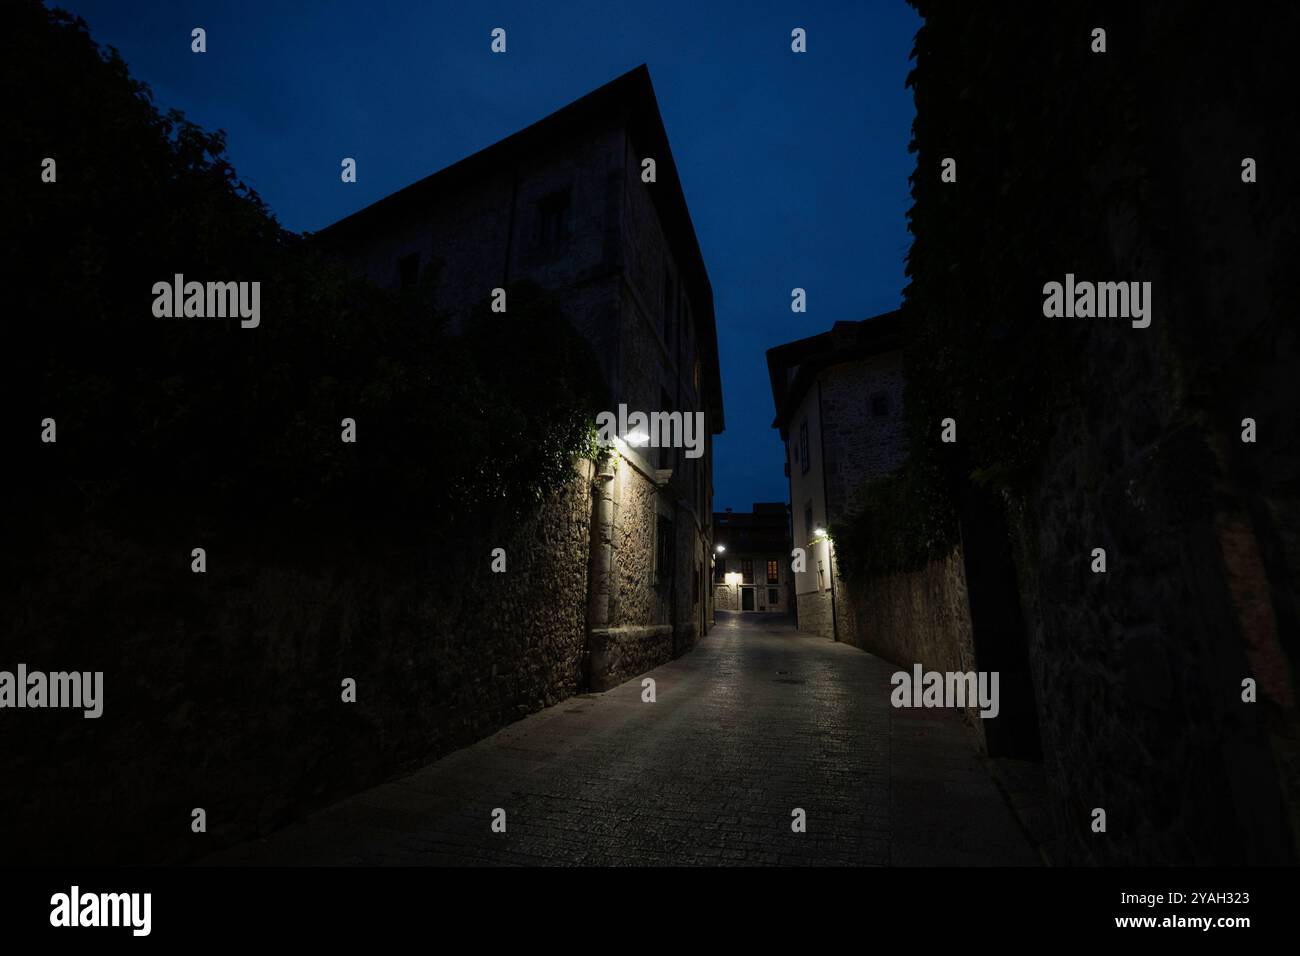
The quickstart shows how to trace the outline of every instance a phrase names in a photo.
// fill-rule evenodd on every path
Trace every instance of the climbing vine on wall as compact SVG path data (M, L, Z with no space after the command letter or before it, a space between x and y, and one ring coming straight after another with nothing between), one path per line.
M412 534L429 522L481 521L483 509L526 510L573 475L572 459L586 450L590 423L601 404L599 375L589 348L557 304L532 287L511 286L508 314L480 310L461 335L450 333L434 314L427 286L399 296L355 279L317 253L310 239L282 228L255 192L240 180L227 156L224 134L205 132L176 111L160 112L117 54L97 47L81 20L26 3L14 12L23 39L7 66L26 89L10 119L22 141L45 143L59 158L61 173L57 190L28 177L6 178L4 207L20 211L10 261L26 278L14 288L11 354L21 357L28 420L57 419L59 440L17 471L25 484L28 517L44 514L71 523L87 516L132 527L166 526L169 514L203 514L224 528L298 520L304 527L352 529L390 536ZM148 290L177 272L189 278L257 280L261 290L261 325L243 330L235 320L154 318ZM356 443L341 441L342 419L356 422Z
M911 147L918 163L911 180L910 247L903 307L905 398L912 465L893 478L862 488L862 510L840 539L864 544L841 547L841 565L849 572L883 573L917 565L937 542L956 540L951 491L970 481L1012 497L1030 487L1048 441L1061 419L1077 413L1088 397L1077 362L1093 329L1086 322L1050 321L1043 316L1042 286L1071 272L1086 278L1113 276L1116 192L1132 198L1128 212L1138 214L1146 193L1139 153L1140 129L1123 59L1091 55L1086 41L1097 15L1082 5L1053 8L1053 16L991 17L977 5L945 6L935 18L929 0L912 0L926 21L915 37L915 67L907 80L917 102ZM1088 82L1062 86L1046 81L1063 73L1087 71ZM955 422L956 443L940 442L942 420ZM956 181L943 182L941 164L955 159Z
M913 458L894 474L864 484L859 488L853 516L830 527L840 574L849 580L914 569L949 553L957 537L956 515L940 474L928 460Z

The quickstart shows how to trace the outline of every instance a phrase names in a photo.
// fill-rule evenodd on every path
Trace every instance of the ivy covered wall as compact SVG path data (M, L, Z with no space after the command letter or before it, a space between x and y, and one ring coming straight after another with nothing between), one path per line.
M24 278L11 287L6 378L19 398L4 422L14 488L1 517L0 599L7 611L0 646L4 667L104 672L103 716L89 721L60 711L24 711L21 729L0 739L0 778L14 786L0 827L10 860L153 863L190 858L265 831L417 761L429 759L577 691L584 681L586 586L590 550L592 421L605 402L590 350L562 311L532 287L511 286L508 315L481 309L461 335L450 335L430 307L427 286L396 296L352 280L277 223L225 158L224 138L158 109L115 52L98 49L80 21L29 2L14 7L4 67L16 104L9 117L21 142L43 144L60 162L57 190L28 175L2 178L8 261ZM261 282L261 325L247 330L235 319L153 317L149 289L179 272L191 279ZM193 808L207 811L207 833L190 831ZM506 574L490 570L494 548L504 549ZM343 703L343 679L356 681L355 703ZM46 418L54 420L56 442L39 441ZM193 571L194 548L206 551L204 573ZM343 442L345 417L355 421L355 442ZM57 829L30 826L33 819L59 819Z
M904 313L911 466L872 490L862 521L836 535L847 576L922 567L975 488L997 501L1012 547L1039 725L1063 854L1073 862L1293 862L1300 828L1300 730L1295 703L1300 437L1292 377L1297 366L1296 291L1291 281L1300 209L1288 179L1300 123L1294 98L1283 99L1296 9L1192 11L1173 5L1071 3L988 8L915 0L925 22L916 38L913 204ZM1124 318L1046 318L1043 285L1069 273L1083 281L1151 282L1152 324L1140 329ZM956 442L939 441L944 418L955 420ZM884 536L893 543L873 552L854 543ZM1256 161L1258 180L1243 182L1244 158ZM1105 834L1090 826L1097 808L1107 811ZM1256 442L1241 440L1246 417L1258 427ZM1242 701L1246 679L1257 683L1258 701ZM955 159L955 182L940 176L947 158ZM1094 52L1096 28L1105 30L1105 52ZM1094 572L1097 548L1105 550L1106 571Z

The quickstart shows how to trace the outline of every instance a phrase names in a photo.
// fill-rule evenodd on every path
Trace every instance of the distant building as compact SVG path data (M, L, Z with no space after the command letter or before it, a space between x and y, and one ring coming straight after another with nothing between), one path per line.
M865 320L836 322L830 331L775 347L766 353L776 412L774 423L786 445L794 547L806 550L806 570L794 575L798 628L838 640L835 607L837 584L833 545L825 531L852 511L854 494L863 481L891 473L907 458L902 404L903 388L900 312L895 311Z
M714 604L716 609L788 613L792 611L793 582L790 571L791 542L789 508L784 502L755 503L750 513L728 511L714 514Z
M711 623L712 436L725 428L711 288L647 70L643 65L522 130L323 229L316 240L358 273L387 288L430 288L436 311L457 329L494 294L523 279L560 296L562 306L595 350L615 410L703 412L705 419L703 456L688 458L681 449L620 447L613 466L592 476L591 558L581 577L588 591L586 653L590 687L603 690L690 648ZM642 181L645 159L655 161L655 182Z

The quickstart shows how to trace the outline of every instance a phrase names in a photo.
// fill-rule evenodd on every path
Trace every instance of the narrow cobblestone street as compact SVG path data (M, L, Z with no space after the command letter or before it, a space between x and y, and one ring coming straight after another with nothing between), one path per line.
M901 865L1037 865L1041 861L995 786L959 717L949 710L894 710L888 703L892 665L854 648L798 632L791 624L758 615L720 615L716 628L690 653L653 671L658 701L644 704L640 678L603 693L571 698L406 776L356 795L268 837L207 858L207 864L266 864ZM494 808L506 810L507 832L493 833L490 826ZM792 809L806 810L807 832L791 832Z

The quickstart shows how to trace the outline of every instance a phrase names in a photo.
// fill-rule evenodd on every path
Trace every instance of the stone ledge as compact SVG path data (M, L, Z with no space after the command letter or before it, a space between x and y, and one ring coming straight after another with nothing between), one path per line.
M595 691L608 690L635 676L671 659L673 655L673 626L668 624L590 629L588 633L590 656L590 690Z

